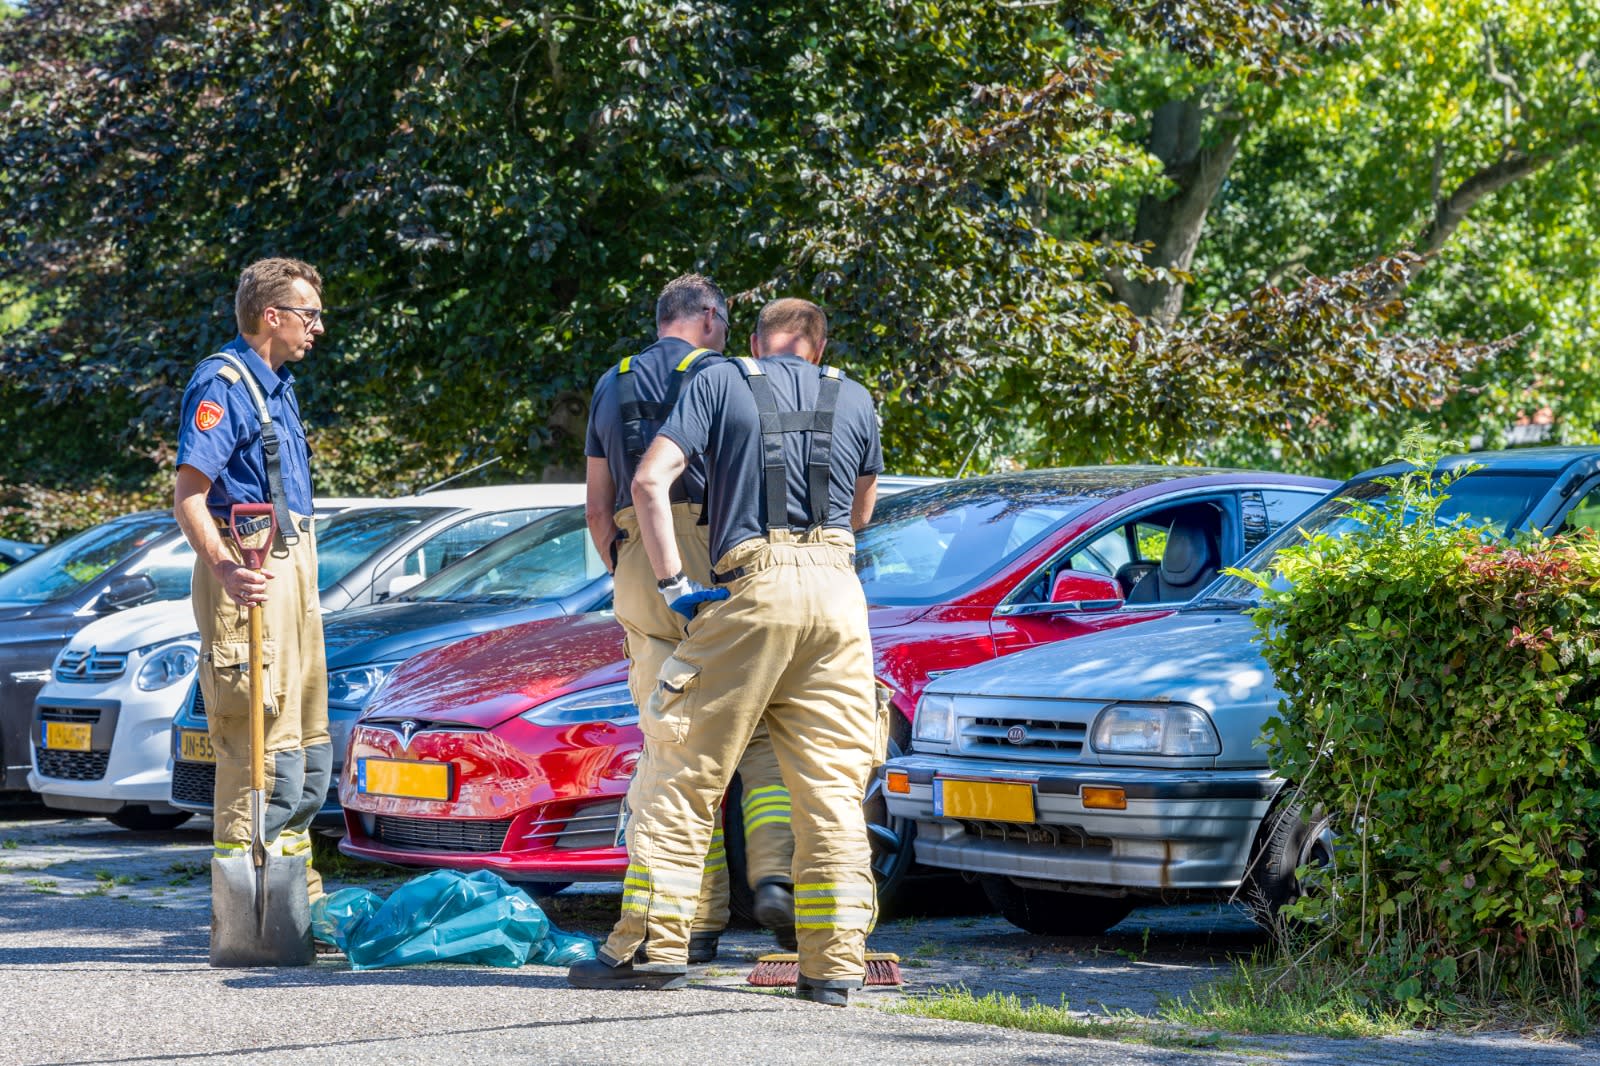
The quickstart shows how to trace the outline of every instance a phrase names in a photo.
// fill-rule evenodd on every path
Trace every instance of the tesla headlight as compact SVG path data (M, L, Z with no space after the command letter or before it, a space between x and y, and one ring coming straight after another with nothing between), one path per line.
M1161 705L1115 704L1100 712L1092 731L1092 745L1096 751L1105 754L1160 756L1213 756L1220 753L1220 739L1208 715L1198 708L1183 704Z
M920 743L945 745L951 743L954 732L955 699L951 696L934 693L925 693L919 701L915 710L913 720L913 744Z
M154 691L166 688L187 678L195 671L199 658L198 645L185 641L167 645L158 649L145 660L135 676L135 684L141 691Z
M638 720L638 714L626 682L570 694L551 700L522 713L523 720L542 725L559 725L606 721L616 725L635 724Z
M368 703L399 664L395 662L371 664L330 672L328 676L328 702L363 707Z

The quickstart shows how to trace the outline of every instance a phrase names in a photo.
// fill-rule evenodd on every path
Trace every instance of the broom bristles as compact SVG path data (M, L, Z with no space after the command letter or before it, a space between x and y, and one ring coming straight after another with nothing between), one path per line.
M797 984L799 973L798 955L794 953L780 953L761 956L746 980L750 985L764 987L791 987ZM903 984L898 954L873 952L866 955L866 972L864 984L870 986L897 986Z

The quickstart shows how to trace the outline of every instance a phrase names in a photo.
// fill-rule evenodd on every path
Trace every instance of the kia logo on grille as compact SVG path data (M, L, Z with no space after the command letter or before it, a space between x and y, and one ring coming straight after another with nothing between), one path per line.
M1007 729L1006 738L1012 744L1020 745L1025 742L1027 735L1027 730L1022 726L1016 725Z

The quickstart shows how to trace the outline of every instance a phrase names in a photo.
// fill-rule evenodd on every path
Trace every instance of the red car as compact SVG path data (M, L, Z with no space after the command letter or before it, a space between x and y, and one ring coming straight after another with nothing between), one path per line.
M880 503L875 522L858 536L857 567L869 600L878 676L898 710L890 754L906 748L912 711L929 678L1028 647L1162 616L1203 590L1219 571L1337 486L1332 480L1198 468L1106 466L997 475L945 482L897 495ZM348 828L341 849L354 856L405 865L485 869L550 890L574 881L621 879L627 859L615 836L618 811L642 743L625 683L621 630L607 613L523 624L420 654L396 669L353 729L339 789ZM893 895L913 864L905 826L890 822L875 788L866 799L881 894ZM728 850L736 893L742 888L740 819L727 819Z

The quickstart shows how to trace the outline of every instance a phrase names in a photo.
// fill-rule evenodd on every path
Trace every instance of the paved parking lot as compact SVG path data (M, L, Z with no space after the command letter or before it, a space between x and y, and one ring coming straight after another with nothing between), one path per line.
M752 989L743 980L754 958L772 946L759 931L736 931L725 938L723 959L696 972L694 989L671 993L592 993L567 989L560 970L532 966L513 971L451 965L354 974L338 957L304 970L218 971L207 967L209 824L199 819L172 833L133 835L97 819L60 819L33 808L0 809L0 1009L9 1039L0 1043L0 1064L282 1061L292 1055L296 1063L372 1063L628 1062L647 1049L653 1066L725 1059L770 1064L893 1058L902 1062L1235 1063L1518 1063L1523 1066L1600 1061L1600 1045L1529 1041L1508 1033L1464 1039L1425 1034L1375 1041L1225 1038L1217 1048L1199 1050L1042 1035L889 1013L897 999L951 984L1032 996L1089 1013L1129 1010L1148 1015L1164 997L1183 995L1265 941L1241 913L1214 907L1156 908L1138 911L1108 936L1091 939L1036 938L982 913L929 914L885 922L873 937L873 949L899 952L905 962L906 990L861 994L843 1012ZM594 884L569 889L548 905L558 925L599 935L615 914L616 889ZM345 877L382 891L402 881L360 867Z

